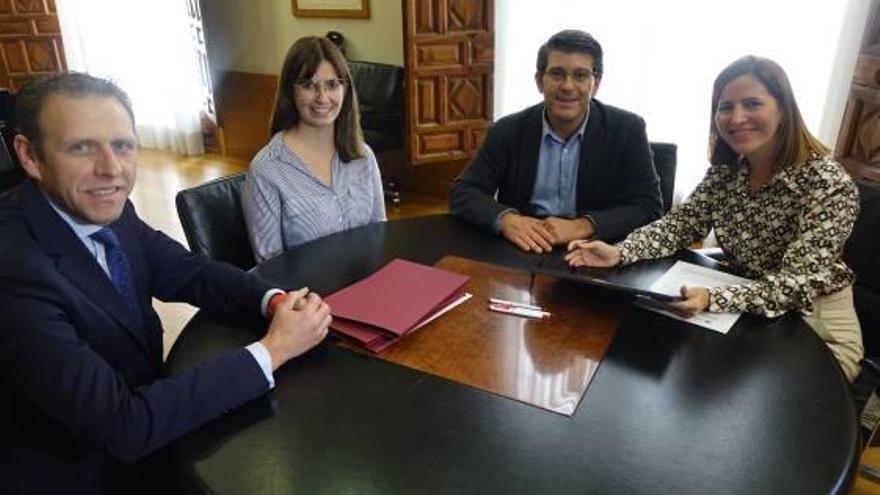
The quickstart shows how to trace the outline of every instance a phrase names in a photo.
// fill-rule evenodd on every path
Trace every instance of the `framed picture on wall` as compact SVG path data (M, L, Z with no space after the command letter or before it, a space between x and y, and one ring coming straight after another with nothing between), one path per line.
M297 17L316 18L355 18L366 19L370 18L369 4L369 0L292 0L293 15Z

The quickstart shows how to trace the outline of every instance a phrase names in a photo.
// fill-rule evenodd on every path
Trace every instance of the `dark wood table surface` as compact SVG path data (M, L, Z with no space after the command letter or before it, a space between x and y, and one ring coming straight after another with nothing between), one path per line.
M745 315L728 335L722 335L628 305L627 295L562 281L591 303L626 307L613 339L573 415L559 414L326 342L276 372L276 388L266 396L233 411L176 442L172 449L197 491L226 494L347 493L369 494L472 493L534 494L575 493L725 494L842 493L850 487L858 456L857 423L848 385L825 345L797 315L771 320ZM372 225L320 239L264 263L256 271L283 287L307 287L326 295L364 277L396 257L432 265L448 254L528 271L542 257L523 253L502 239L445 215ZM171 375L228 349L255 341L265 332L265 322L234 321L199 312L185 329L167 360Z

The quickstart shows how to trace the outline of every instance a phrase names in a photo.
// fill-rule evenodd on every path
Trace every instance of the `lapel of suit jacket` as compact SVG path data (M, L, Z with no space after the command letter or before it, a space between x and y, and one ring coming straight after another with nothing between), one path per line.
M589 201L590 196L597 194L596 187L602 185L597 183L597 178L602 167L608 165L603 163L606 159L602 152L605 135L605 116L600 104L597 104L596 99L591 99L589 115L585 129L580 152L579 165L577 174L576 199L576 208L579 214L583 214Z
M34 183L29 183L23 195L23 210L33 232L36 241L49 256L55 258L58 271L90 297L92 302L107 311L144 349L149 354L149 346L135 320L125 307L121 296L110 279L72 230L52 208ZM143 314L142 320L147 317Z
M527 211L520 211L525 214L531 214L531 199L537 175L540 148L542 139L544 109L546 105L542 103L529 108L527 112L522 135L520 163L522 179L518 181L519 187L518 193L519 205L527 205Z

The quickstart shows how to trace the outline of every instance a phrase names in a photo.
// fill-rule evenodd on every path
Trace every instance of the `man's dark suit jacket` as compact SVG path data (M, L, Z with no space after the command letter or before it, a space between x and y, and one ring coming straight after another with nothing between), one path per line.
M243 348L231 351L173 378L162 379L162 330L150 298L187 302L211 311L259 315L260 301L270 285L253 275L191 254L179 244L142 222L128 202L120 219L111 225L132 265L142 317L138 326L104 271L65 221L54 210L30 179L0 199L0 422L0 493L130 493L139 487L125 486L137 471L137 464L127 464L144 457L174 439L229 410L266 392L269 385L254 358Z
M583 138L577 175L576 196L577 216L589 215L596 224L595 238L613 242L621 239L634 229L658 218L662 212L659 182L652 160L643 120L638 115L601 103L593 98ZM452 214L488 229L494 228L497 216L507 208L514 208L523 215L536 216L530 202L536 177L542 133L544 103L500 119L490 130L476 156L452 185L449 195L449 206Z

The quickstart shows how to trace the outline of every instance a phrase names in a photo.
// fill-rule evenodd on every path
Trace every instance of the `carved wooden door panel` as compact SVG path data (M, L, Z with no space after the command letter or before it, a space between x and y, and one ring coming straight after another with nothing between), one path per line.
M853 176L880 182L880 1L873 0L872 5L867 21L862 43L838 140L835 154L838 159Z
M28 80L36 76L57 73L66 71L66 67L60 30L54 0L0 0L0 86L15 90L20 87Z
M408 150L411 164L445 161L467 160L473 156L493 119L494 5L494 0L405 0L404 9L405 64L407 95Z

